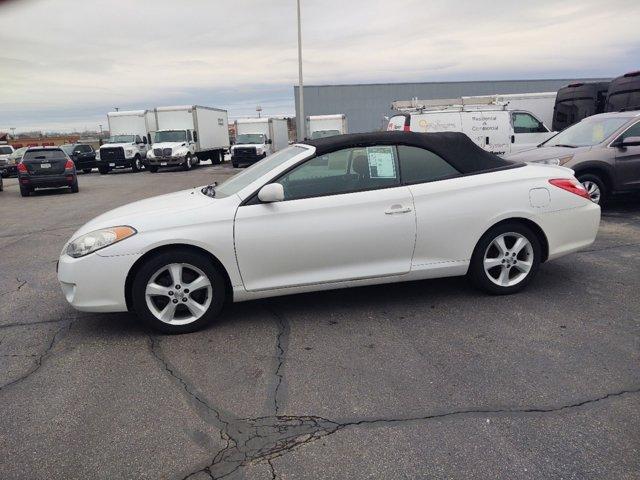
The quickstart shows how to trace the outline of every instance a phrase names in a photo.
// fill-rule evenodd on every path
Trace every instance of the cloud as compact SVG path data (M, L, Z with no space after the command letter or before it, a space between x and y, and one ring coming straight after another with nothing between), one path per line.
M297 81L297 42L294 0L192 0L186 3L164 0L16 0L0 4L0 42L4 47L0 61L0 128L74 128L106 122L105 113L113 107L140 108L183 103L198 103L228 108L233 117L251 114L259 102L267 114L293 114L293 86ZM534 78L614 76L637 67L640 44L640 2L613 0L605 4L591 0L519 2L501 0L451 1L302 0L305 84L322 84Z

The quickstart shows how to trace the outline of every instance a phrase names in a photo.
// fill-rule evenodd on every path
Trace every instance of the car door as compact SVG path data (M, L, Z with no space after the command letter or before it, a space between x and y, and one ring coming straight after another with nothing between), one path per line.
M542 122L529 112L511 111L511 123L513 130L511 138L511 153L528 149L534 148L541 143L550 137L552 134Z
M274 181L282 184L285 192L285 201L265 204L254 199L238 209L235 221L235 244L238 264L245 288L250 291L281 288L403 274L409 272L415 241L416 228L412 196L407 186L401 186L395 146L372 146L342 150L311 158Z
M615 152L615 173L619 189L636 189L640 188L640 146L630 146L623 148L613 147ZM632 125L613 142L614 144L628 137L640 137L640 121Z

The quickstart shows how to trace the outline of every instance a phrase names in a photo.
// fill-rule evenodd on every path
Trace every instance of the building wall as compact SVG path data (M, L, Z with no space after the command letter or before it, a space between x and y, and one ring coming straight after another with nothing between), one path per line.
M394 115L389 106L395 100L409 100L415 97L422 99L455 98L463 96L517 93L527 93L556 91L563 86L579 80L576 79L555 79L551 80L522 80L443 82L383 84L304 86L304 115L346 114L350 134L385 129L387 123L383 117ZM294 88L296 117L299 118L298 87ZM608 79L582 79L578 81L600 81ZM304 120L297 125L306 125Z

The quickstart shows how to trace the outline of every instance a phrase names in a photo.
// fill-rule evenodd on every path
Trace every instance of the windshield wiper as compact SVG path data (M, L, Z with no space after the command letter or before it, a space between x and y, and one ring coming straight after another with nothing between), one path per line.
M215 188L218 184L217 182L213 182L213 183L202 188L201 191L204 194L212 198L216 197L215 196Z
M556 144L553 146L560 147L573 148L577 148L579 147L575 145L565 144Z

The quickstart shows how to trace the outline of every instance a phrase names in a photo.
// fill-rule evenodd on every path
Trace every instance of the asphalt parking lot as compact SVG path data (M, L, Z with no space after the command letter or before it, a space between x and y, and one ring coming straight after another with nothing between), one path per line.
M621 198L605 210L596 244L581 252L544 265L537 279L524 293L507 297L489 297L470 288L464 279L437 280L309 294L238 304L226 309L220 322L199 333L167 337L145 330L130 314L80 314L66 304L55 277L55 263L66 240L82 223L111 208L146 197L223 180L236 172L225 165L183 172L91 174L79 176L80 194L45 192L21 199L16 179L5 179L5 191L0 194L0 473L2 479L142 478L317 479L405 478L640 479L640 198Z

